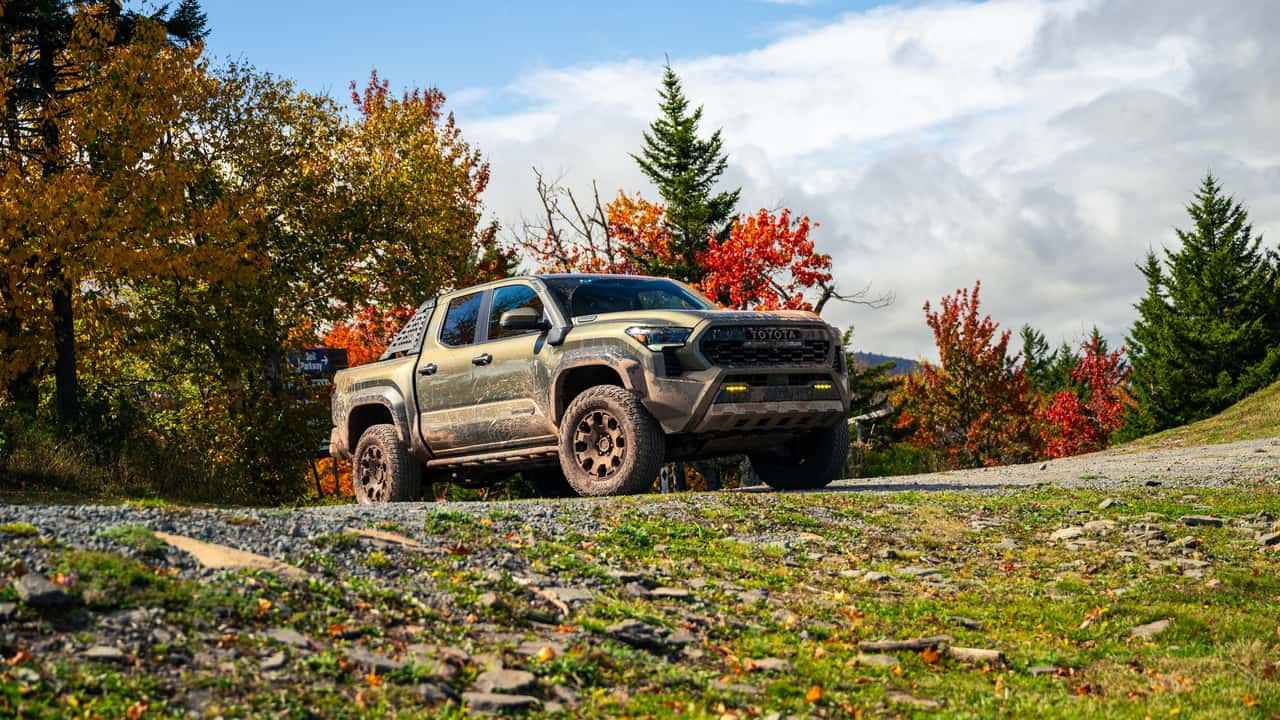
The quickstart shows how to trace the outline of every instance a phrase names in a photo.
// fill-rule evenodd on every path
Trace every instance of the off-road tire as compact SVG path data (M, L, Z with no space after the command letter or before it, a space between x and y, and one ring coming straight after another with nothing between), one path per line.
M843 419L833 426L807 432L797 437L780 447L748 455L752 468L761 480L775 490L806 490L824 487L844 474L850 440L849 427Z
M568 482L577 493L584 496L624 495L645 492L651 487L665 458L665 436L656 421L633 394L620 386L602 385L588 388L571 401L561 421L559 451L561 466Z
M421 492L422 466L407 451L400 441L394 424L377 424L366 429L361 436L352 459L352 482L357 501L362 504L408 501L417 499Z
M567 480L563 471L559 465L550 465L522 470L521 474L527 483L539 498L560 498L577 496L576 492Z

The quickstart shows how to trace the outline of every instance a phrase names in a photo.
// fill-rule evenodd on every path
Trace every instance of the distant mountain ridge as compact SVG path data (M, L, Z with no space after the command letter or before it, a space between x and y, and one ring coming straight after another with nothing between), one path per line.
M894 365L889 374L893 375L908 375L919 369L920 365L918 361L900 357L884 355L876 353L864 352L853 352L854 357L857 362L868 367L872 367L891 361Z

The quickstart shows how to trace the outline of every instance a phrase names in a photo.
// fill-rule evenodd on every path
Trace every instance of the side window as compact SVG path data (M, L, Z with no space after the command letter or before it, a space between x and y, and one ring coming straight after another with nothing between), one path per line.
M456 347L468 345L475 341L478 317L483 293L478 292L456 298L449 303L440 335L441 342L446 345Z
M488 339L492 340L529 334L529 330L506 330L500 327L500 319L504 313L520 308L534 308L541 316L545 317L545 313L542 300L535 290L525 285L516 285L499 288L495 291L490 309L488 331Z

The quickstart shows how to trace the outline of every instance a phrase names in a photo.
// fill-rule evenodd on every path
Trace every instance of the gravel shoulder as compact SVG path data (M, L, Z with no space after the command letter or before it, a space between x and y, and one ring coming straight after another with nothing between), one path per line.
M1048 486L1066 488L1115 489L1158 483L1171 487L1228 487L1280 476L1280 437L1215 445L1134 449L1122 447L1096 453L1038 463L895 477L840 480L827 489L833 491L881 491L1014 490L1028 486Z

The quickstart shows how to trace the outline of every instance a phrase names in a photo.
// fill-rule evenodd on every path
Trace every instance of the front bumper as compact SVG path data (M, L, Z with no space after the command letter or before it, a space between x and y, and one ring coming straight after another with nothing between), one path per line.
M829 425L841 419L847 412L849 402L844 376L834 371L804 367L800 368L764 368L752 370L711 368L687 373L678 378L656 376L650 379L643 403L668 434L748 433L798 430ZM729 394L726 386L745 386L747 390ZM815 385L827 384L831 388L820 391L813 389Z

